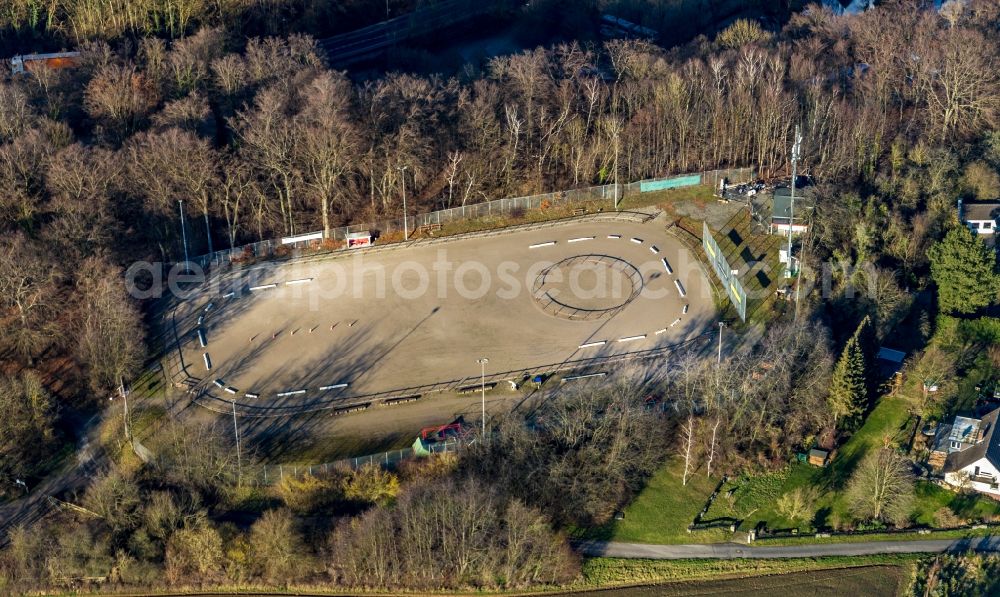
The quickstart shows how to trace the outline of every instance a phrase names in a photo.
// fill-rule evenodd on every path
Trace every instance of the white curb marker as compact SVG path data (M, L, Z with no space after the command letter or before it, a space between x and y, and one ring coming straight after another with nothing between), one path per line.
M249 291L255 291L275 288L278 285L273 283L272 284L250 287Z
M594 342L586 343L578 346L579 349L594 347L606 345L607 341L596 341Z
M342 384L338 384L327 386L323 386L319 388L321 391L325 391L337 389L341 389L346 387L349 385L346 383L340 383Z
M572 243L580 242L584 241L593 240L595 239L594 235L589 237L581 237L568 240L567 242Z
M307 392L306 391L305 389L301 389L303 390L297 390L284 392L276 394L276 396L281 397L293 395L303 394Z
M675 285L677 288L679 292L681 297L685 297L686 293L684 288L681 284L679 280L674 280Z
M550 241L546 242L540 243L529 245L529 249L539 248L543 247L552 246L556 244L556 241Z
M672 268L668 262L666 258L662 258L661 260L668 274L673 275L674 272L673 272Z

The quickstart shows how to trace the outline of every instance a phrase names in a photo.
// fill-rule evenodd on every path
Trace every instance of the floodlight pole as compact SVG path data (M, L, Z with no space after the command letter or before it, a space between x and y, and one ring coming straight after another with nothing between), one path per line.
M238 462L238 482L241 482L242 475L241 456L241 451L237 420L235 400L231 401L232 407L234 425L234 429L236 441L236 447Z
M482 431L485 438L486 427L485 394L485 366L489 361L485 356L476 360L481 366L481 385L482 407Z
M614 206L616 213L619 209L619 195L620 191L619 182L619 138L620 132L616 132L615 139L615 156L614 179L614 184L615 188L614 193Z
M402 166L398 168L401 172L402 182L402 194L403 208L404 230L404 240L408 240L408 224L406 202L406 189L405 172L409 166Z
M186 236L186 230L184 217L183 200L178 200L182 233L184 253L184 257L185 271L187 271L189 266L188 246Z
M717 365L721 365L722 338L723 333L723 329L726 324L722 321L718 322L719 329L718 350Z

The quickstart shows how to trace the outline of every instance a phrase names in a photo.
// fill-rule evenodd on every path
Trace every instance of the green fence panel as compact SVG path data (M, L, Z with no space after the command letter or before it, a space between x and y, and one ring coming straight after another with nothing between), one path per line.
M640 181L640 192L648 192L688 186L692 186L701 184L701 174L695 174L664 179L645 181Z

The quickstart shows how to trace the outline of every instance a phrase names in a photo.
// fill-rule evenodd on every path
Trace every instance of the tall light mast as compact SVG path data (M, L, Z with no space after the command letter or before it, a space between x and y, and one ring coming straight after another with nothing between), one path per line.
M792 242L794 215L794 209L795 193L797 173L797 164L800 157L801 143L802 138L799 125L796 125L795 132L795 139L792 148L791 156L792 174L790 193L790 204L788 230L788 249L787 253L788 269L788 277L792 277L794 273L792 255Z

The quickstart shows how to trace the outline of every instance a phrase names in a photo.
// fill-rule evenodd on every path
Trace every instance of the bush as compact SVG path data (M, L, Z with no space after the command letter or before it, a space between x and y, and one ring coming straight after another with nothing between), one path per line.
M815 487L809 486L807 487L799 487L781 496L777 502L777 509L780 513L793 522L804 521L807 517L813 513L818 496L818 492Z
M941 507L933 514L933 519L935 527L940 528L953 528L961 526L966 522L954 513L949 507Z
M392 500L399 492L399 481L397 476L384 470L380 465L370 464L351 472L343 481L341 486L344 497L349 500L374 504L385 504Z
M179 530L172 535L167 545L165 561L166 575L170 583L179 584L200 580L204 582L211 579L221 570L223 559L223 543L220 533L208 521L202 521L191 527Z
M307 474L300 477L293 475L284 476L275 487L276 493L286 506L297 512L309 512L317 509L340 497L336 482L331 479L322 479L313 475Z

